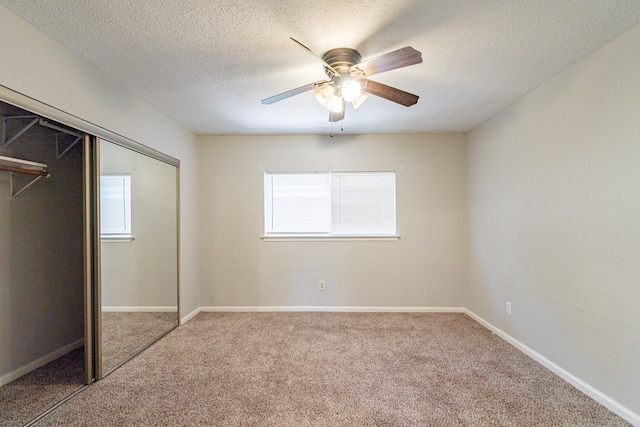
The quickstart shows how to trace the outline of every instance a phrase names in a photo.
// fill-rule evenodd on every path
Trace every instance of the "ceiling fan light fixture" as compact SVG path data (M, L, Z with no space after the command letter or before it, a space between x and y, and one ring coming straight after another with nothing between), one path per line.
M335 93L335 87L331 84L325 84L317 87L316 86L315 93L316 98L320 104L326 107L328 103L331 98Z
M357 80L353 79L349 79L342 82L341 87L341 92L342 96L346 102L354 102L361 95L362 91L361 85Z
M368 97L369 96L365 93L361 92L359 96L354 100L353 99L352 103L354 110L361 106Z
M338 113L342 112L344 109L344 101L342 97L338 96L332 96L329 100L327 106L327 107L331 112Z

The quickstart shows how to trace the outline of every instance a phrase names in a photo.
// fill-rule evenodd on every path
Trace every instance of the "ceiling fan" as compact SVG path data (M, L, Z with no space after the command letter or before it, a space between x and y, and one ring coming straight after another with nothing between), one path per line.
M314 90L317 100L330 111L329 122L336 122L344 119L346 103L350 101L355 109L362 105L368 94L375 95L407 107L416 104L419 96L368 79L367 77L387 71L412 65L422 63L422 56L420 52L409 46L390 52L366 61L361 62L361 56L358 51L350 48L338 48L327 51L322 57L318 56L307 47L295 39L291 39L323 63L325 72L329 79L315 82L273 96L262 100L261 104L271 104L307 91Z

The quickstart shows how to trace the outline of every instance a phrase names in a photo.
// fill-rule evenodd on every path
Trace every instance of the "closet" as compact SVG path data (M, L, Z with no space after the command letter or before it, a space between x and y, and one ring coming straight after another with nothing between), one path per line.
M9 425L22 425L59 400L81 388L85 382L84 338L83 183L82 135L62 125L1 102L2 138L0 146L0 387L0 413L11 418Z
M0 86L0 111L2 129L0 151L0 425L17 426L34 424L45 414L92 383L108 375L178 325L179 161L173 158ZM127 203L129 210L125 226L119 233L113 234L113 211L120 209L118 203ZM127 185L126 197L114 200L113 183L120 180Z

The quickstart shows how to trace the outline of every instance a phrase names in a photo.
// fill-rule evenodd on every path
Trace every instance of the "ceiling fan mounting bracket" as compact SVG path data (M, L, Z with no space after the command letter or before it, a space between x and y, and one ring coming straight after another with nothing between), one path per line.
M322 60L331 66L335 70L342 75L349 75L349 68L361 62L361 55L357 50L349 48L336 48L328 51L323 55ZM335 73L329 68L325 67L325 72L329 78L333 78Z

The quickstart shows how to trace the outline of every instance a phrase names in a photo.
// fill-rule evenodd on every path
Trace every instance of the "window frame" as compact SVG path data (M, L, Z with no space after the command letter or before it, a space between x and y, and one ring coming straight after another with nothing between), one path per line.
M124 184L128 183L128 188L125 187L125 195L122 202L124 206L124 223L129 225L125 229L118 232L109 232L105 233L102 228L104 223L103 211L104 201L102 187L100 190L100 237L102 242L130 242L134 240L133 234L132 215L132 178L130 173L109 173L100 175L100 186L102 186L102 178L123 178L123 182ZM128 193L128 198L127 200L126 193Z
M396 171L311 171L289 172L264 172L263 179L263 234L261 239L265 241L395 241L401 238L397 230L397 176ZM393 216L395 233L369 233L345 234L333 234L331 220L332 198L331 194L332 190L331 184L332 180L332 174L352 174L362 173L378 173L393 174ZM329 222L329 232L272 232L267 231L267 209L270 205L267 200L267 180L269 176L278 175L311 175L314 174L320 174L327 175L328 186Z

